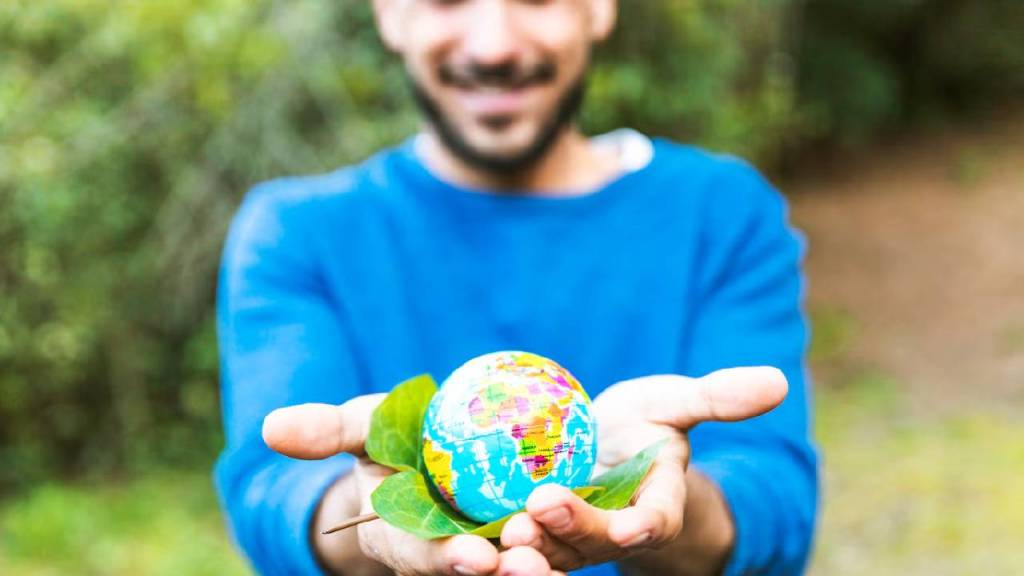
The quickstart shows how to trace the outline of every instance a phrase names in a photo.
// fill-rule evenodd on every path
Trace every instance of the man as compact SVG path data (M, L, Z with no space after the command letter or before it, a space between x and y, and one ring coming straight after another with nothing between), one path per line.
M784 201L754 170L741 162L624 130L589 140L574 125L592 45L614 28L615 0L374 0L378 26L386 45L401 56L427 122L419 135L360 164L328 175L270 182L251 191L235 219L225 251L218 299L227 447L217 466L217 485L236 539L259 571L270 574L296 573L509 574L541 575L582 568L593 574L798 574L807 560L816 510L817 464L808 435L808 402L803 364L807 336L801 311L801 242L787 226ZM598 511L558 485L541 486L503 530L499 546L473 535L423 542L378 520L332 536L319 531L370 509L368 495L389 471L360 457L370 413L387 389L425 371L441 378L476 354L519 348L553 358L574 373L594 397L601 465L615 465L658 438L669 438L632 506L618 511Z

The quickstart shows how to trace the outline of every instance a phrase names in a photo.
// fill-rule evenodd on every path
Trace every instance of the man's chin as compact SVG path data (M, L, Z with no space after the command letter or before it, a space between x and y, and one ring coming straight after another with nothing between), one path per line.
M410 82L415 99L444 146L465 164L473 168L499 176L506 176L527 170L536 165L552 146L564 129L569 126L582 101L584 84L582 78L565 94L557 108L551 112L550 117L535 127L523 120L501 127L472 126L468 128L449 121L449 117L441 112L440 108L415 81Z
M529 156L531 151L536 145L538 138L534 137L526 141L515 139L474 138L470 137L461 138L462 144L471 155L490 159L495 162L515 164L517 160Z
M474 168L499 176L508 176L529 170L539 162L549 147L538 148L536 144L525 147L476 147L470 144L465 144L463 150L453 150L461 161ZM451 147L451 143L447 144Z

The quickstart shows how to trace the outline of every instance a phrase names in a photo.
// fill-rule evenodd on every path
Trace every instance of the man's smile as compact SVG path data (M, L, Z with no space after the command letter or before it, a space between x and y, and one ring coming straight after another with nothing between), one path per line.
M536 84L519 87L477 86L456 88L457 100L461 108L473 116L488 121L511 120L511 117L520 114L527 106L538 91Z

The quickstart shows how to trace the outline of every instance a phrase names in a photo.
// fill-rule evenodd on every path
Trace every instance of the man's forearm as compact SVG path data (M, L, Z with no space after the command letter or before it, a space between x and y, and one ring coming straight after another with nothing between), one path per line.
M353 528L327 535L321 533L326 530L359 513L358 492L355 485L354 473L349 472L337 480L325 493L319 505L312 524L310 537L320 563L331 573L356 576L367 576L391 573L383 565L366 557L362 552L359 544L357 528Z
M682 531L676 539L660 549L645 552L621 561L624 572L632 576L662 575L677 576L704 576L721 574L735 539L735 528L727 505L719 489L714 482L692 467L686 473L687 494Z

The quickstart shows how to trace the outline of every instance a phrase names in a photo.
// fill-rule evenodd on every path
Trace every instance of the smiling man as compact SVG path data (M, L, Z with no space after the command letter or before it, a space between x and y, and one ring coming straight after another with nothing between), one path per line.
M425 120L422 132L362 163L326 175L270 181L249 193L231 228L223 259L218 310L227 446L216 469L217 485L237 542L262 573L547 574L579 569L592 574L794 574L804 570L817 512L817 461L809 436L800 239L787 225L785 202L755 170L740 161L625 130L588 138L575 127L592 46L612 32L617 8L615 0L375 0L381 38L402 59ZM552 358L573 371L594 398L600 465L614 466L657 439L669 439L631 506L612 512L594 509L565 489L546 484L533 492L524 511L507 522L499 543L468 535L426 542L376 521L339 534L321 535L320 530L369 510L369 493L390 471L361 458L369 417L384 392L400 381L426 371L440 378L472 356L503 349L524 349Z

